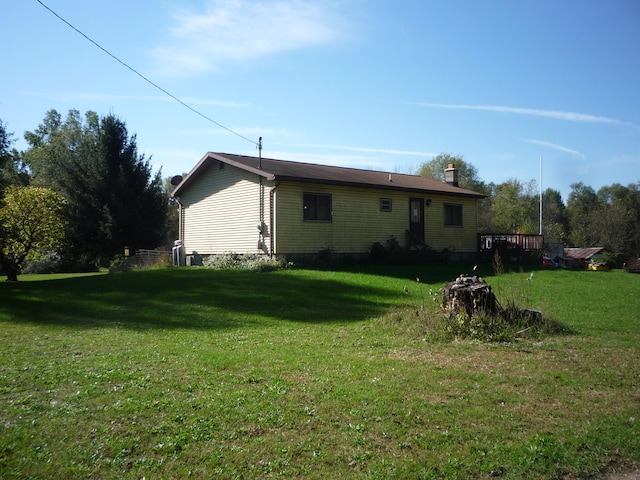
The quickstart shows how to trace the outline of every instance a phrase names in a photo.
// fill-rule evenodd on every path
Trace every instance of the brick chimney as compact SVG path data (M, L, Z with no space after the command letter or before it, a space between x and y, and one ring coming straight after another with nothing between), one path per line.
M458 171L453 163L452 164L451 162L445 170L445 181L446 183L451 185L457 187L459 186L458 175Z

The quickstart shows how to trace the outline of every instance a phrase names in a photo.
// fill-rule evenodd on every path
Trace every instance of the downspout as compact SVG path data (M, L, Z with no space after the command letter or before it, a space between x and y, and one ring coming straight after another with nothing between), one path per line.
M174 201L178 204L178 210L179 214L178 219L179 226L178 239L184 243L184 209L183 205L180 200L179 197L173 197Z
M273 258L275 249L275 233L274 229L275 225L275 192L279 185L279 182L276 182L275 186L270 190L270 223L269 227L270 241L270 258Z
M264 220L264 188L263 179L262 175L259 175L259 223L257 228L259 232L257 246L257 252L264 251L264 231L265 227ZM259 151L259 158L258 169L262 170L262 137L259 137L257 147Z
M264 188L263 179L261 175L259 178L259 221L258 228L259 234L257 247L259 252L264 251L262 247L264 246L264 232L265 228L264 217Z
M174 242L174 246L172 249L172 257L174 266L180 266L184 265L183 261L184 257L184 209L183 205L178 197L171 197L171 200L175 202L178 206L178 235L179 239Z

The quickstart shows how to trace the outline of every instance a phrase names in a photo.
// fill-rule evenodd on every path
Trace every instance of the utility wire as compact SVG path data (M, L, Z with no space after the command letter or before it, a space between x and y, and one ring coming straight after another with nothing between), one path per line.
M40 0L36 0L39 4L60 20L112 58L125 67L137 75L145 81L194 113L221 128L257 146L259 145L254 141L242 135L223 125L197 110L175 96L145 76L110 52L66 20Z

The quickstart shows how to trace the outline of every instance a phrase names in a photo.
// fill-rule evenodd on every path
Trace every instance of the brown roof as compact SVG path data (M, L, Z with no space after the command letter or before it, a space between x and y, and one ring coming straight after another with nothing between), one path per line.
M564 258L570 258L587 260L599 253L605 250L603 247L593 247L589 248L564 248Z
M429 177L377 171L323 165L246 156L232 154L208 152L173 191L172 195L177 196L211 166L214 162L221 162L261 176L269 180L349 186L365 188L379 188L409 191L420 193L441 193L467 197L484 198L483 194L451 185Z

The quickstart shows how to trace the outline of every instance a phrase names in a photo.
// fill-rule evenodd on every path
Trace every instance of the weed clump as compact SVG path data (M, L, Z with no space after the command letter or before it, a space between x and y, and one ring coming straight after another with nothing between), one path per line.
M538 338L543 335L551 335L566 332L562 324L538 311L530 308L530 299L533 280L533 272L521 283L519 291L509 277L509 291L503 297L502 303L497 299L492 290L483 280L470 276L472 285L461 290L464 295L453 295L446 287L442 308L446 331L451 335L458 338L466 338L490 342L509 342L526 338ZM504 275L504 266L500 257L496 252L493 259L493 268L496 276Z
M438 340L467 339L485 342L510 342L527 339L538 339L544 336L568 333L568 329L551 317L531 308L531 300L533 273L525 278L521 271L519 285L511 274L498 284L508 284L507 290L500 287L495 290L483 279L475 275L462 275L436 291L429 289L428 293L421 281L417 278L419 297L415 305L396 310L390 317L397 329L403 324L406 331L411 324L412 336L420 335L424 339ZM496 276L504 275L504 269L500 256L495 256L493 265ZM405 294L409 295L409 287L404 287ZM424 300L429 300L430 308Z
M567 331L560 323L545 316L540 312L533 310L517 309L515 310L502 310L497 314L490 314L484 311L469 315L465 310L447 311L443 314L446 332L453 337L471 339L489 342L510 342L530 338L540 338L541 336L559 334Z
M462 276L444 288L442 309L446 330L452 337L474 339L491 342L508 342L525 338L536 338L546 334L556 334L567 331L561 324L544 316L541 311L530 309L530 297L533 272L522 282L522 287L518 291L510 277L509 280L510 290L505 296L501 304L491 288L480 277ZM493 262L494 271L497 276L504 274L504 266L497 252Z

